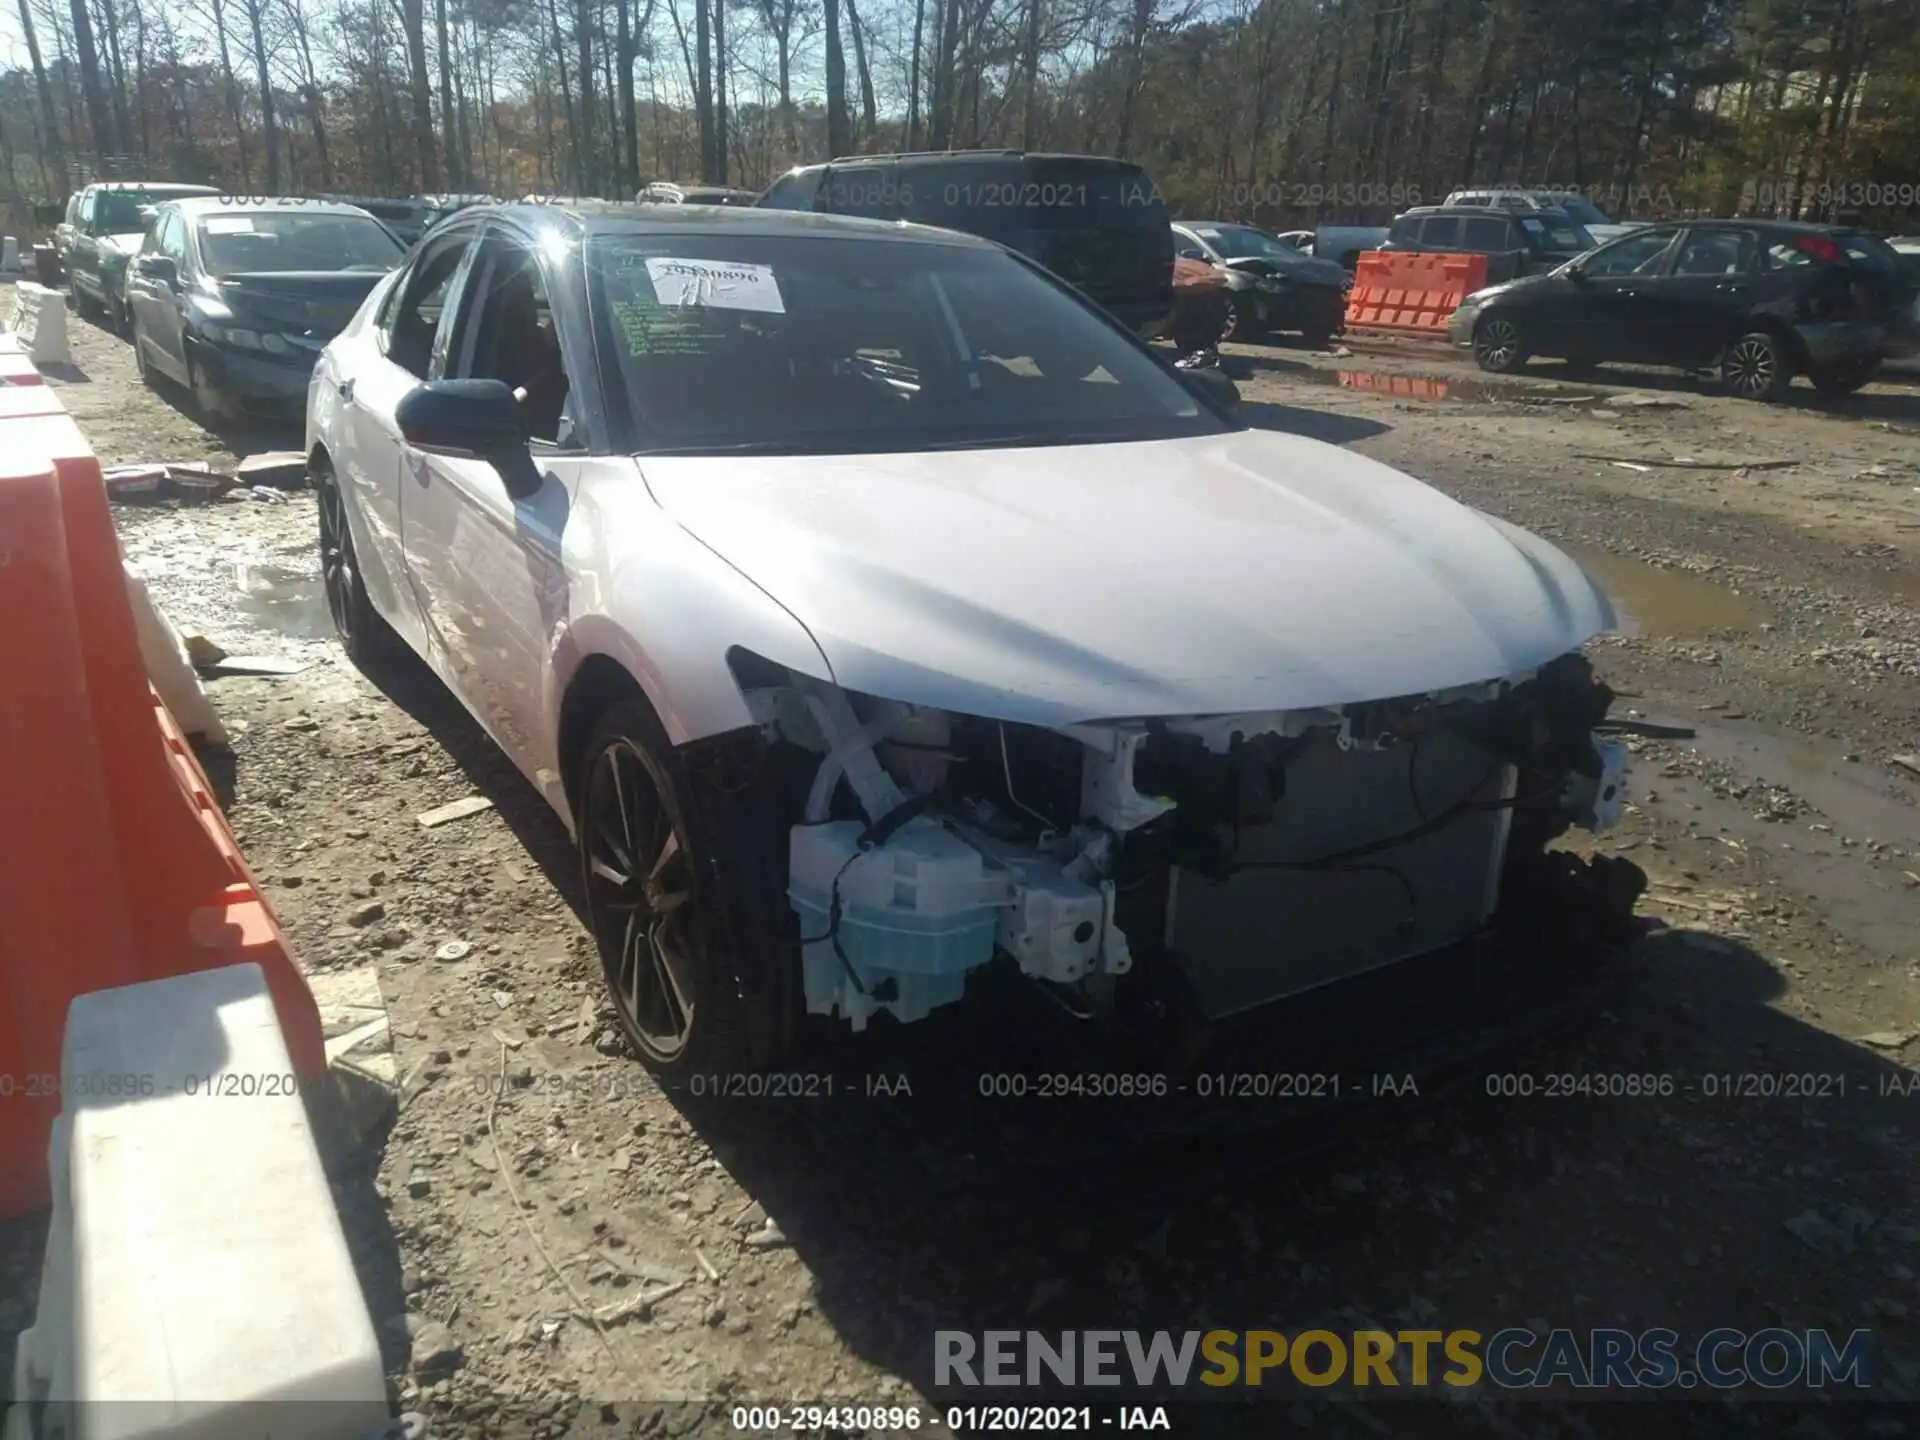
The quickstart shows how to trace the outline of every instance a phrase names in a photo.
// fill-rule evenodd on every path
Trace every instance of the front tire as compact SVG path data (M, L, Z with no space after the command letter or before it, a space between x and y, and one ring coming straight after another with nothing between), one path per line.
M158 376L147 357L143 342L142 329L136 316L131 323L131 341L137 375L144 386L150 389L159 389Z
M763 785L751 778L720 785L671 744L649 706L640 698L615 702L601 715L584 746L577 773L576 839L591 923L609 995L625 1037L651 1072L670 1081L698 1072L744 1072L765 1068L790 1047L799 963L795 929L784 895L784 845L767 843L778 834Z
M185 365L187 377L187 388L195 411L202 422L210 426L232 419L231 410L225 396L206 376L193 357L192 348L188 347L185 353Z
M1521 330L1517 322L1506 315L1494 314L1481 319L1474 329L1473 347L1477 363L1483 371L1496 374L1511 374L1522 368L1528 357Z
M364 584L347 519L344 497L330 463L318 458L309 464L308 480L318 500L320 557L324 592L335 631L350 662L369 676L391 663L402 647L398 636L373 605Z
M1741 336L1728 346L1720 367L1722 386L1733 396L1763 402L1778 402L1786 397L1792 382L1792 364L1785 347L1777 336L1765 331L1754 331Z

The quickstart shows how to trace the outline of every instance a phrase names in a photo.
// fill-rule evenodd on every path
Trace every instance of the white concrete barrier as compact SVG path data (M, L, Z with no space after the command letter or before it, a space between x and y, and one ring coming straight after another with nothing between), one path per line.
M391 1428L378 1346L262 971L249 963L80 996L69 1009L63 1050L64 1100L52 1142L53 1209L35 1323L19 1339L6 1440L366 1440Z
M14 306L6 328L17 335L30 358L36 366L71 363L66 321L66 298L63 294L32 281L22 280L16 284Z
M183 637L154 603L142 577L123 562L139 645L150 680L185 735L198 736L210 744L225 745L230 739L193 667Z

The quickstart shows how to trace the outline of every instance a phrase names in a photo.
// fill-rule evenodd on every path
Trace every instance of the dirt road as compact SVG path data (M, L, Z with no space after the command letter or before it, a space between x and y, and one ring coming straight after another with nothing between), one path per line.
M700 1106L668 1100L621 1050L582 923L566 834L445 692L416 672L377 688L345 664L325 629L310 496L119 507L123 543L177 623L235 652L271 651L310 662L297 676L214 681L213 696L235 733L232 820L298 951L316 973L373 964L390 1007L405 1097L381 1156L339 1187L400 1400L450 1434L721 1434L729 1401L913 1402L930 1392L935 1329L1645 1327L1872 1330L1881 1398L1919 1400L1920 1145L1920 603L1920 392L1879 385L1838 411L1740 404L1652 375L1482 388L1452 359L1239 349L1250 418L1354 447L1571 547L1620 598L1629 631L1593 647L1603 674L1640 716L1697 728L1697 742L1639 742L1632 812L1603 845L1647 870L1646 925L1615 997L1575 1038L1515 1058L1516 1071L1673 1077L1664 1099L1462 1093L1383 1102L1329 1150L1301 1156L1261 1139L1201 1152L1142 1151L1062 1175L941 1107L894 1095ZM1586 1435L1646 1423L1618 1406L1492 1403L1478 1390L1442 1406L1265 1404L1259 1420L1220 1406L1182 1416L1180 1433ZM233 459L233 449L135 381L126 346L81 323L63 395L106 460ZM1723 1403L1691 1396L1658 1418L1663 1433L1911 1434L1905 1411ZM0 1295L0 1337L25 1317L31 1226L0 1247L15 1283ZM476 793L494 808L429 831L418 814Z

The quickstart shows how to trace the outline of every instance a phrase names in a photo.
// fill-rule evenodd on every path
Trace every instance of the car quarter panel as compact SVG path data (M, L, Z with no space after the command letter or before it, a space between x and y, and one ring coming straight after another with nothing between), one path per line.
M566 627L555 636L546 697L547 733L556 737L567 688L587 660L599 654L617 663L640 685L675 746L754 723L727 661L735 646L817 679L834 679L822 649L794 615L659 508L634 459L610 456L585 462L562 537L563 566L569 588Z

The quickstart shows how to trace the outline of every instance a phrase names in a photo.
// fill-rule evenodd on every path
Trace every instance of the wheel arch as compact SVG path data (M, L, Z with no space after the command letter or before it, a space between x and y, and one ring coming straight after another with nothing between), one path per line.
M1781 344L1795 373L1804 375L1810 368L1810 358L1804 342L1793 325L1783 317L1772 313L1760 312L1738 317L1730 327L1725 342L1730 347L1745 335L1757 332L1769 334Z

